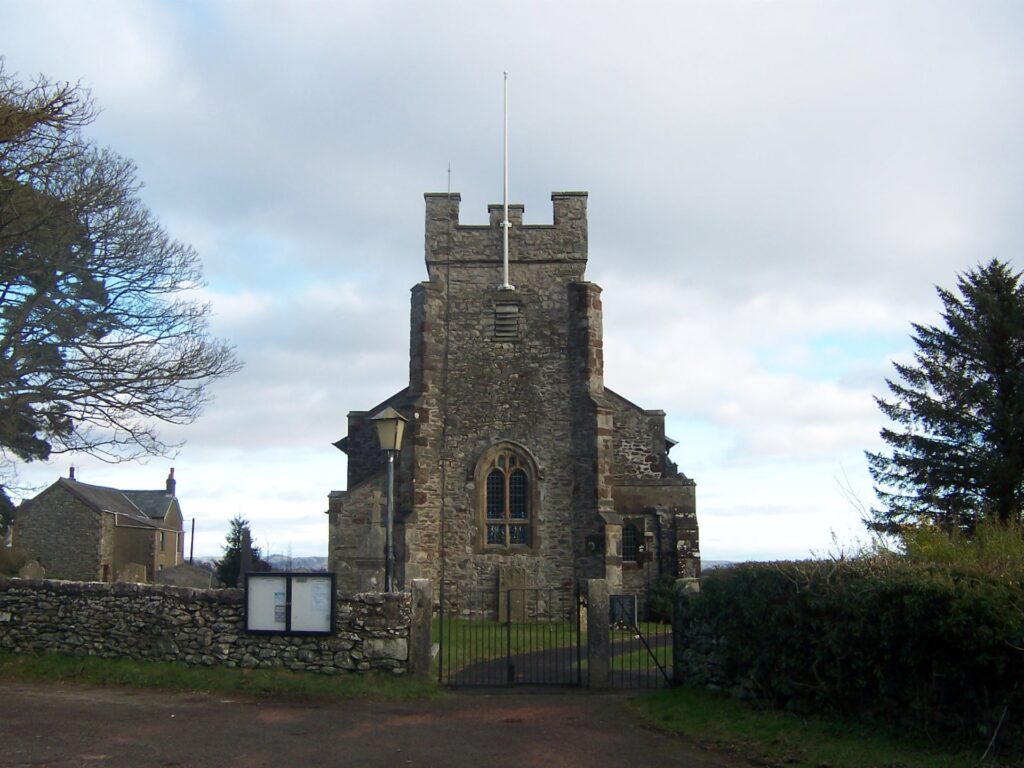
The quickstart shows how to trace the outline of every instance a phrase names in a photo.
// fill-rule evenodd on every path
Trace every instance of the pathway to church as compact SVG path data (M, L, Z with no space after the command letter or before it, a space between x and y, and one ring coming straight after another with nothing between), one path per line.
M341 766L394 768L436 766L593 768L612 765L738 768L749 764L727 754L708 751L683 739L640 728L623 695L586 693L479 693L454 695L435 701L309 703L267 698L240 698L72 685L0 683L0 766L99 766L119 768L146 766L311 766Z

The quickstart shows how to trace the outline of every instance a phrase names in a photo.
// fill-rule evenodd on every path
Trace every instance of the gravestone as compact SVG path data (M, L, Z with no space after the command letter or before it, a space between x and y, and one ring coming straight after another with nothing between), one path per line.
M512 621L525 621L525 590L527 586L527 578L525 569L521 567L507 566L500 566L498 572L498 622L506 622L511 614Z
M127 563L118 571L116 581L120 582L135 583L144 583L148 582L146 566L138 563Z
M154 582L168 585L192 588L206 589L215 588L215 574L210 570L186 563L164 568L158 571L154 578Z
M39 562L35 560L31 560L20 568L18 574L21 579L40 580L45 579L45 569L41 566Z

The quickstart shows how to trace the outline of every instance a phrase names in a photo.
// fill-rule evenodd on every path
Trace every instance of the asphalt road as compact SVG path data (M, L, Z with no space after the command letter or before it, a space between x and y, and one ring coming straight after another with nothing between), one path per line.
M437 766L583 768L606 766L671 766L737 768L748 764L731 756L707 751L682 739L640 728L626 707L623 695L574 692L457 694L439 701L309 703L270 698L244 698L72 685L0 683L0 766L87 766L148 768L155 766L309 766L359 766L393 768Z

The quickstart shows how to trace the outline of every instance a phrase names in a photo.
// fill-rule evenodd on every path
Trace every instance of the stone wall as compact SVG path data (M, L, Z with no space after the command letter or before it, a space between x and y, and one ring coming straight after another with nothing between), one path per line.
M614 473L616 478L657 478L673 474L674 467L669 467L666 473L666 459L664 426L665 412L658 410L645 410L606 388L605 395L613 408L614 420Z
M380 591L384 586L385 553L386 481L385 476L377 475L346 491L333 491L329 497L329 556L328 569L337 574L338 587L342 592L356 593Z
M157 661L176 661L194 665L252 668L283 668L327 674L373 671L408 672L410 617L410 596L406 594L337 595L335 634L328 636L252 635L244 632L244 591L239 589L199 590L159 585L117 584L25 580L0 577L0 649L17 653L40 651Z
M101 552L101 541L108 540L111 549L113 537L105 539L102 528L104 524L112 525L112 515L99 515L78 499L60 487L51 487L31 501L24 504L17 510L16 531L16 544L54 576L69 579L94 580L101 578L100 561L110 563L111 552Z
M651 553L656 566L655 577L665 574L683 577L700 577L699 529L696 516L695 483L681 474L675 477L626 479L619 480L614 487L615 509L639 527L639 520L644 520L644 531L656 534L652 543L656 550Z

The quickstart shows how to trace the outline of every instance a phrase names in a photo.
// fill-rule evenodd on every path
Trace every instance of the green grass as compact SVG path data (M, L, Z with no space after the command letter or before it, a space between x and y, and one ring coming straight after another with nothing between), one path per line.
M664 670L670 671L673 663L671 645L653 648L653 659L651 652L644 648L614 655L610 662L613 669L620 670L656 668L655 658Z
M535 652L559 648L575 648L578 640L574 622L560 622L529 624L513 623L510 637L505 623L491 620L444 619L444 663L448 674L453 674L474 663L505 657L510 647L513 654ZM435 618L432 625L432 642L440 642L441 632L441 621ZM436 677L437 660L435 656L433 669ZM582 636L582 642L586 641L585 632Z
M483 660L501 657L508 652L508 639L504 622L490 620L444 619L444 642L456 656ZM521 623L513 622L512 626L511 649L513 654L576 646L577 634L574 622ZM630 629L611 629L610 639L613 644L622 641L636 639L636 633ZM640 626L642 632L648 637L666 633L665 625L652 622L642 622ZM432 642L440 642L441 621L435 617L432 626ZM584 644L587 640L587 631L579 632L579 641Z
M612 655L611 665L613 669L640 669L657 667L650 652L638 638L634 630L612 628L610 639L613 649L618 643L627 642L626 649ZM655 642L655 638L670 632L670 628L663 624L655 622L644 621L639 624L640 631L649 644ZM672 646L670 643L652 648L654 656L665 670L672 668Z
M275 695L325 699L407 699L443 696L432 681L426 682L403 676L372 674L344 674L332 676L283 670L190 667L180 663L149 662L47 653L43 654L20 654L0 653L0 680L70 682L226 694Z
M641 621L638 626L642 634L648 638L664 634L671 631L670 626L663 623L651 621ZM636 633L632 627L619 625L619 626L611 628L610 636L612 641L632 639L636 637Z
M680 687L649 694L634 700L633 705L648 723L660 729L679 734L710 747L729 750L762 765L801 768L945 768L973 768L978 765L982 750L971 754L924 742L892 737L874 728L843 722L812 718L806 719L790 713L752 708L724 695L706 690ZM998 765L1021 765L1001 761Z
M509 650L509 637L505 623L493 620L461 619L444 619L444 660L449 676L474 663L505 657ZM576 648L577 634L574 622L523 623L513 622L511 634L511 654L538 652L560 648ZM655 666L647 650L641 647L637 650L626 650L614 656L613 667L618 668ZM631 629L612 629L610 633L612 646L623 641L636 641L636 633ZM640 628L647 638L666 633L665 625L654 622L641 622ZM666 669L671 666L671 646L654 649L659 660ZM441 621L435 617L432 626L432 643L440 642ZM579 642L584 645L588 642L586 630L579 633ZM437 659L435 656L433 670L435 678L437 671ZM585 659L581 668L587 668Z

